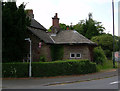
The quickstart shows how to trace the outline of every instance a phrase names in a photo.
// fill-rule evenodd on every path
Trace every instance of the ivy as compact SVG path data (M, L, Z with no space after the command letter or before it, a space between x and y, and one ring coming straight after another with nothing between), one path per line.
M63 45L51 45L50 50L51 48L51 53L52 61L61 60L62 60L64 52L64 48Z

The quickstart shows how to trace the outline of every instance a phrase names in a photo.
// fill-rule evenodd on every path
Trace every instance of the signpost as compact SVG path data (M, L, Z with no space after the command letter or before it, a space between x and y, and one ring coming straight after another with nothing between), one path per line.
M114 52L115 61L119 62L118 61L120 62L120 52Z

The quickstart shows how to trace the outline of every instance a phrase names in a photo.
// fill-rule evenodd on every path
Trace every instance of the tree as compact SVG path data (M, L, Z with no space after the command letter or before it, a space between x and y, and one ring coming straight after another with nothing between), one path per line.
M67 25L63 23L60 23L59 25L61 30L66 30L67 29Z
M113 45L113 39L112 35L108 34L104 34L102 35L93 37L91 40L96 43L97 43L99 47L100 45L102 49L103 49L106 56L106 57L111 58L112 57ZM119 50L118 49L117 42L115 39L115 51Z
M93 54L94 60L93 60L96 64L100 64L103 65L106 60L107 62L107 59L102 48L100 46L95 48L94 47L93 53L94 51L94 56Z
M19 61L21 61L25 55L26 50L25 45L25 40L24 40L26 35L26 31L27 27L30 23L29 19L26 16L25 9L24 11L25 6L26 5L22 4L18 7L16 6L16 2L3 2L2 5L2 20L3 18L2 23L2 43L3 41L2 46L3 51L2 49L3 58L2 56L3 62Z
M75 30L81 34L83 33L83 25L85 21L83 20L81 20L78 24L74 25L73 28Z
M67 29L67 25L63 23L59 23L60 30L66 30ZM51 30L53 26L52 26L48 29L49 32L50 28Z
M101 22L96 22L98 21L93 20L92 13L89 13L88 15L88 19L84 20L86 21L83 20L78 23L79 24L74 25L74 29L76 30L81 34L89 39L90 39L94 36L98 36L99 35L104 33L102 32L106 29L101 25Z

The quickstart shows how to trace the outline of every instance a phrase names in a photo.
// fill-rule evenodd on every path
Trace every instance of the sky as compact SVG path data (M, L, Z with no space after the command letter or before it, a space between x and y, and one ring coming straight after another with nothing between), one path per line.
M93 14L93 19L99 22L102 22L102 24L105 28L106 29L105 31L106 33L110 33L112 34L113 29L112 12L112 0L16 0L18 6L22 3L24 2L26 5L26 9L33 9L34 17L36 20L46 28L49 29L50 26L52 26L52 17L54 17L55 13L58 13L58 17L60 18L60 23L63 23L67 25L73 25L77 24L80 20L84 20L88 18L88 14L91 13ZM118 1L120 1L120 0L114 0L115 10L115 35L118 35Z

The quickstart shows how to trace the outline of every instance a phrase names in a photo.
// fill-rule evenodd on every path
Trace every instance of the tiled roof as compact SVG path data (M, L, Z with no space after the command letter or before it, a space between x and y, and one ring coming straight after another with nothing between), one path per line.
M35 35L46 43L53 43L52 39L51 38L46 32L47 31L43 31L43 30L30 27L27 28Z
M85 44L96 45L96 44L82 35L77 32L78 31L72 30L63 30L65 31L61 31L57 34L55 35L57 36L51 36L53 39L55 44Z
M45 28L38 22L33 18L31 18L31 25L29 26L39 29L46 31L48 30Z

